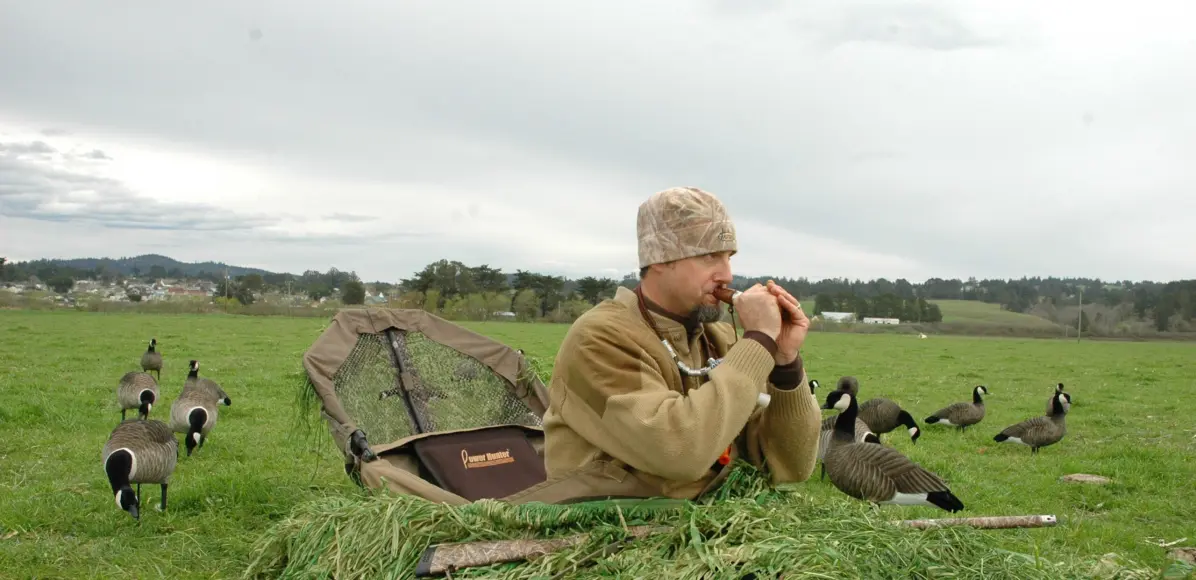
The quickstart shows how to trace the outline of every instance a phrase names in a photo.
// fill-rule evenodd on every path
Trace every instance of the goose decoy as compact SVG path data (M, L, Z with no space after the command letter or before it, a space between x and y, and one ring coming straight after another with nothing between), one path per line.
M817 458L821 462L820 473L820 480L824 479L826 474L825 461L825 454L831 440L835 423L838 419L838 415L831 415L824 418L821 425L818 451ZM857 418L853 421L854 429L854 440L857 442L864 442L880 444L879 438L869 430L865 424Z
M1031 448L1031 454L1036 454L1039 448L1054 444L1062 440L1066 433L1065 417L1070 408L1070 404L1067 400L1065 393L1059 392L1052 397L1052 410L1046 415L1032 418L1007 427L995 436L993 440L999 443L1016 443L1026 445Z
M199 388L208 392L220 402L227 406L231 406L231 400L222 387L216 382L207 378L202 378L198 376L199 368L199 363L196 359L189 362L189 372L184 384L184 391L190 387Z
M888 433L900 426L906 427L913 443L920 437L920 429L911 414L903 409L895 402L888 398L879 397L869 399L859 405L859 419L863 421L878 439L880 435ZM850 393L853 398L858 398L859 383L855 376L844 376L839 379L836 387L837 391Z
M160 353L156 351L156 338L152 338L146 351L142 355L140 363L144 372L154 371L157 376L156 378L160 381L160 373L163 361Z
M141 483L159 484L161 488L160 510L166 510L168 484L177 463L178 453L178 443L171 430L164 422L155 420L131 419L121 423L113 430L102 451L101 460L118 506L129 513L133 518L139 520L140 488ZM132 487L133 483L138 485L135 493Z
M138 418L147 419L152 407L156 403L159 396L159 391L157 382L151 374L144 372L131 371L124 374L119 381L117 392L118 403L121 409L122 421L126 419L126 414L129 409L138 409Z
M963 510L965 506L940 477L922 467L894 448L876 444L856 442L853 425L858 413L858 405L855 398L849 392L836 390L828 394L825 406L841 410L836 419L830 443L824 461L827 474L835 487L850 497L880 504L932 506L951 512Z
M972 425L979 423L985 417L985 406L981 397L988 394L987 388L982 385L976 385L973 390L973 400L969 402L958 402L947 406L926 417L923 421L928 424L939 424L953 426L957 426L961 431Z
M198 447L202 447L218 419L218 393L201 383L191 381L190 375L182 391L171 407L171 429L178 433L185 433L184 439L187 457ZM198 364L193 360L192 373L197 372Z

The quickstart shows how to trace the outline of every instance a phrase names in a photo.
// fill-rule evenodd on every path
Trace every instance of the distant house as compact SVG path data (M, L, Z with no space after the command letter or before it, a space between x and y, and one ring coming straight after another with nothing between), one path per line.
M177 286L174 286L167 288L167 294L171 297L185 297L189 296L196 297L205 297L209 295L201 289L194 289Z
M819 316L826 320L836 322L851 322L855 320L855 314L851 312L834 312L824 311Z
M863 323L868 324L884 324L895 325L900 324L900 320L897 318L869 317L863 317Z

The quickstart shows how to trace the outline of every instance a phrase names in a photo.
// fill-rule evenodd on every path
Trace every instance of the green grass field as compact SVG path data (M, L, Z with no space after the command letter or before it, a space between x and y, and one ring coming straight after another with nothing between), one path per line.
M929 302L938 305L943 315L943 323L960 323L982 325L991 325L1016 328L1044 329L1057 328L1056 324L1038 316L1002 310L998 304L993 304L972 300L930 300Z
M58 312L0 311L0 515L0 576L19 578L161 577L184 578L236 577L245 567L256 539L298 504L324 495L357 494L327 433L293 431L301 355L320 333L327 320L213 315L116 315ZM1057 560L1117 553L1156 568L1164 567L1166 550L1156 544L1187 538L1181 545L1196 545L1196 508L1190 499L1196 480L1196 424L1188 414L1195 397L1190 378L1196 367L1196 347L1187 344L1087 342L1042 340L817 333L810 335L804 354L809 374L830 388L841 374L860 378L862 399L883 395L897 400L918 419L951 402L968 399L973 384L989 386L988 417L966 433L929 426L916 446L899 429L884 439L945 478L967 506L966 515L1056 514L1061 522L1055 528L990 531L993 544ZM180 457L166 514L144 506L139 526L115 505L99 460L102 445L119 418L114 392L122 372L139 369L138 360L150 336L157 337L166 362L162 378L164 397L150 417L164 420L185 376L187 359L201 360L201 374L221 382L232 399L204 448L193 457ZM1065 440L1032 456L1027 448L993 444L991 436L1007 425L1042 413L1055 383L1062 381L1075 399ZM468 327L551 362L566 326L508 323L464 323ZM844 496L816 475L800 489L828 501L844 501ZM1058 483L1069 472L1109 476L1114 483L1104 486ZM930 509L887 506L882 510L897 517L944 517ZM143 506L157 501L157 486L143 486Z

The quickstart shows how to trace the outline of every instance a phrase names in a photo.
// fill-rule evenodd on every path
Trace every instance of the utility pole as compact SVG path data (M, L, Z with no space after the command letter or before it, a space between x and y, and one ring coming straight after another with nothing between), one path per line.
M1077 342L1079 342L1081 338L1081 334L1082 330L1081 326L1083 313L1082 306L1082 297L1083 287L1078 287L1078 307L1079 307L1077 319Z

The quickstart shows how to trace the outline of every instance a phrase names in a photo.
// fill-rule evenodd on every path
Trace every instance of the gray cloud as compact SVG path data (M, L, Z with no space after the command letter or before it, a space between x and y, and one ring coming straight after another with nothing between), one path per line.
M17 156L30 152L45 155L61 154L41 140L28 143L0 143L0 214L12 217L49 221L95 223L109 228L202 231L247 230L277 224L277 217L247 216L203 203L164 203L134 192L117 180L91 175L85 172L41 163ZM68 161L73 158L107 158L102 152L97 150L81 155L64 154Z
M96 223L110 228L186 230L193 231L221 231L256 228L277 223L275 218L244 216L205 204L163 203L132 192L119 181L39 165L7 156L0 156L0 215L48 221Z
M94 159L112 159L98 149L79 154L62 152L41 141L27 142L0 142L0 216L66 224L89 224L111 229L192 232L217 232L228 239L242 242L332 245L360 244L365 240L375 243L428 237L420 232L395 231L376 233L345 231L333 233L310 233L294 234L277 231L282 223L311 221L307 215L276 211L271 215L255 215L231 210L207 203L163 202L133 191L120 181L88 174L85 167L71 167L71 161ZM43 157L58 155L65 158L67 169L20 157L30 153ZM375 217L345 213L333 213L328 219L349 223L375 221Z
M338 212L326 216L326 219L334 221L347 222L366 222L378 220L378 216L373 216L354 214L342 213Z
M0 143L0 155L13 156L26 155L47 156L58 152L43 141L34 141L26 143Z
M684 2L620 7L513 0L501 3L374 4L369 14L298 0L281 10L250 2L214 7L145 2L119 16L94 3L11 5L0 23L0 112L58 127L97 126L270 160L270 167L345 182L445 185L472 192L509 195L520 208L561 207L595 176L606 176L630 220L636 199L673 184L699 185L720 194L735 216L923 264L927 275L1091 274L1117 278L1184 276L1175 244L1196 245L1189 192L1196 183L1192 88L1196 86L1195 53L1178 7L1151 0L1126 8L1088 5L1081 19L1055 6L1001 5L970 1L861 3ZM438 209L444 219L478 217L476 208L455 202ZM865 266L844 264L808 275L872 275ZM825 251L817 246L792 251L801 256ZM550 183L536 194L526 183ZM1135 211L1114 210L1131 199Z
M884 4L847 6L834 25L822 29L826 46L835 46L854 42L886 44L924 50L943 51L999 47L1006 43L1001 39L986 36L968 26L948 8L927 3ZM799 29L810 32L808 25L799 25Z

